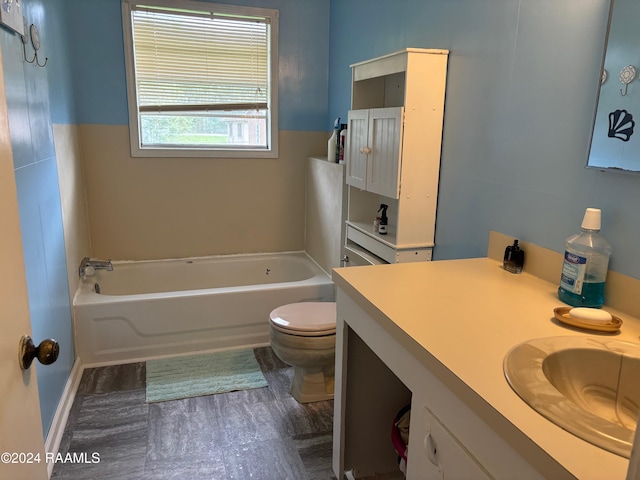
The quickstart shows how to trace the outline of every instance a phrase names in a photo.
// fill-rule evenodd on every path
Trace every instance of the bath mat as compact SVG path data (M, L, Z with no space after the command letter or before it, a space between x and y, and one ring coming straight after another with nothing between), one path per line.
M267 386L267 382L251 349L244 349L162 359L146 361L146 402L152 403L240 390L259 388Z

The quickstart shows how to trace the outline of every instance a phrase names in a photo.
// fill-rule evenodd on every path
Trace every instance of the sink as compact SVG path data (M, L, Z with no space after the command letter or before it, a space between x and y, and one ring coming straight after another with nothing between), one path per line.
M511 387L525 402L542 415L557 425L588 442L629 459L634 438L640 404L640 345L606 338L571 336L562 336L529 340L512 348L505 357L503 366L506 378Z

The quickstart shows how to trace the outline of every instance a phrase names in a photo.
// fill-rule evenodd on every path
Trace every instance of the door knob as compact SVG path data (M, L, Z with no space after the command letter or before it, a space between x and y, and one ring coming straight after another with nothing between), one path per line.
M59 353L59 345L57 341L53 339L44 339L36 348L30 336L25 335L20 340L18 358L20 367L24 370L29 368L34 358L44 365L49 365L53 363L57 360Z

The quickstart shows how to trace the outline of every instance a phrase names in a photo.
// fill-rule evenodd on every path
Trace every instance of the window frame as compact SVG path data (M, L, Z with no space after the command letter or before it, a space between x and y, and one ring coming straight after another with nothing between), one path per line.
M122 0L122 9L125 64L131 153L132 157L170 157L249 158L278 158L278 153L278 31L279 10L275 9L219 4L205 1L187 0ZM139 115L135 74L132 23L131 18L132 8L138 5L143 5L201 11L214 11L218 13L253 16L262 16L270 20L269 68L270 90L267 113L267 148L225 147L192 147L188 148L174 147L141 147Z

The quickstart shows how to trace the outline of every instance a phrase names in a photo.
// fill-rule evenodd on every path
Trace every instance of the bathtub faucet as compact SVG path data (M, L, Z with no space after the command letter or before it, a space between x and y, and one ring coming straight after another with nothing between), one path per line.
M81 262L79 269L79 275L81 278L86 274L91 275L95 269L103 269L109 271L113 271L113 266L110 260L104 261L92 259L88 257L84 257Z

